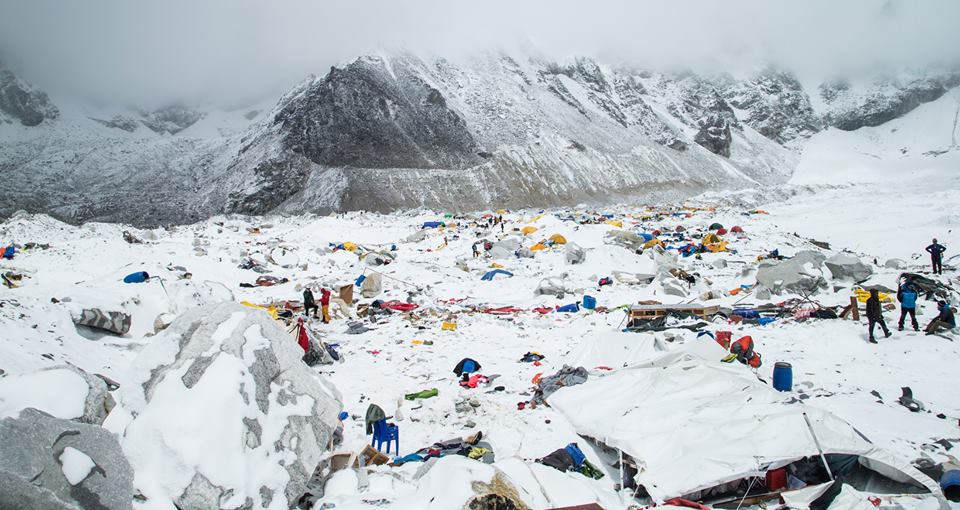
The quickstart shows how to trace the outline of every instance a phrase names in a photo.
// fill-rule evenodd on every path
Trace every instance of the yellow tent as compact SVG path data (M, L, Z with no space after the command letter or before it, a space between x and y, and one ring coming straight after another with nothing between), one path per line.
M536 251L543 250L547 249L547 246L546 246L541 243L537 243L530 248L531 251Z
M241 301L240 304L247 307L264 310L266 312L270 315L272 319L277 320L278 318L278 310L274 306L268 307L260 306L247 301Z
M554 235L550 236L549 240L556 244L558 244L562 245L567 243L567 240L562 235L558 234L552 234Z
M854 291L859 302L864 303L868 300L870 296L870 292L864 289L860 288L856 288ZM882 292L878 292L878 295L881 302L891 302L892 300L889 294Z
M499 215L506 214L508 211L504 209L500 209L495 212Z
M708 244L721 243L721 238L714 233L711 232L705 236L702 240L702 244L706 245Z
M343 245L345 250L353 252L357 249L357 245L355 243L349 242L344 242Z
M662 241L656 238L655 238L648 241L643 245L643 249L647 249L652 248L658 245L662 245L663 243Z
M608 220L604 223L617 227L618 228L623 228L623 222L618 220Z
M495 268L499 268L501 269L505 267L505 266L496 262L492 262L490 265L490 267Z
M537 231L538 229L537 227L529 226L530 225L526 226L521 229L521 233L524 235L528 235L533 233Z
M721 241L717 243L711 243L706 246L708 250L715 253L720 252L727 251L727 241Z

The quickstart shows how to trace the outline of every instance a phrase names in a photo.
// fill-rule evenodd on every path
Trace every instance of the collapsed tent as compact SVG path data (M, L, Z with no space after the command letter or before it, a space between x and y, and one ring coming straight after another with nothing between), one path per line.
M508 277L512 277L514 273L500 269L496 269L489 271L482 276L481 280L486 281L492 281L498 275L504 275Z
M740 365L726 365L718 361L727 352L714 342L695 342L688 348L668 352L658 359L591 379L584 384L561 389L549 397L549 404L565 414L580 435L594 438L620 451L635 464L637 471L633 479L655 502L685 496L697 499L709 493L702 491L753 476L763 476L767 472L822 453L857 456L861 466L884 475L895 488L908 484L935 497L943 497L937 484L905 462L900 462L874 447L866 438L849 424L827 411L804 405L760 382L750 370Z
M131 315L122 312L106 311L95 308L81 310L81 314L72 321L76 324L102 330L119 335L123 335L127 333L131 326Z
M662 341L652 334L634 333L628 333L617 331L594 331L587 334L585 338L567 355L563 359L564 364L572 366L582 366L588 369L614 369L650 360L668 349Z

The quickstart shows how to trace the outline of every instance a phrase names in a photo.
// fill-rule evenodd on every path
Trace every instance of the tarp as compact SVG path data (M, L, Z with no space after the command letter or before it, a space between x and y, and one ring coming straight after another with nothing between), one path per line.
M500 269L496 269L489 271L482 276L481 280L485 281L489 281L493 280L496 276L500 274L504 275L508 277L512 277L514 273Z
M548 404L566 414L579 434L595 438L631 456L638 464L637 483L645 487L655 501L662 501L749 476L762 476L766 471L818 453L811 429L825 452L868 456L875 451L872 444L849 424L827 411L804 405L760 382L747 367L738 364L728 365L717 361L727 352L714 342L703 341L690 344L690 352L683 348L668 352L660 358L600 377L593 377L585 384L560 390L550 397ZM927 486L925 478L917 472L910 474ZM803 414L809 416L809 428Z
M656 357L668 349L655 335L648 333L626 333L618 331L592 331L567 355L563 359L563 364L573 366L582 366L590 370L599 367L607 367L611 369L615 369L645 361Z

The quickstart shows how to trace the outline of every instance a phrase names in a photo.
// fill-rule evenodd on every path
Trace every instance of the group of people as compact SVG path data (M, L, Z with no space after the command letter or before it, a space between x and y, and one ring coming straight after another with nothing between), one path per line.
M909 281L905 281L898 287L897 298L901 308L898 324L898 331L903 331L906 319L909 315L914 331L919 331L919 324L916 317L916 309L919 292ZM892 335L883 318L879 294L877 289L872 289L866 303L866 314L868 321L868 338L871 343L877 343L874 334L875 327L879 324L886 338ZM937 304L938 315L925 327L925 333L929 335L956 329L956 319L951 305L946 300L940 300ZM947 249L934 238L932 244L926 247L926 251L931 254L931 259L933 274L942 274L942 256Z
M320 306L316 305L315 297L311 289L308 287L304 289L303 296L304 312L308 317L313 309L313 316L318 318L318 310L322 315L322 320L325 324L330 322L329 308L331 292L328 288L321 288Z

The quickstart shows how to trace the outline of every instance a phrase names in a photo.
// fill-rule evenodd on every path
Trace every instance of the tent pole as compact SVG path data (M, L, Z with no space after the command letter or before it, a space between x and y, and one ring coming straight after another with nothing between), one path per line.
M623 458L623 454L622 450L618 449L619 465L618 463L619 469L619 475L621 491L624 487L624 475Z
M818 450L819 455L821 459L831 481L836 481L829 466L826 459L818 439L816 435L813 430L812 425L806 412L807 411L803 411L803 415L804 419L813 439Z

